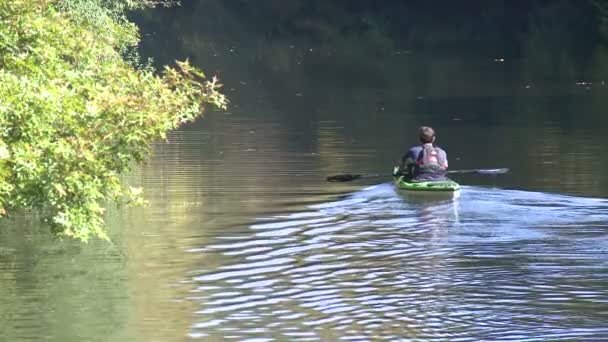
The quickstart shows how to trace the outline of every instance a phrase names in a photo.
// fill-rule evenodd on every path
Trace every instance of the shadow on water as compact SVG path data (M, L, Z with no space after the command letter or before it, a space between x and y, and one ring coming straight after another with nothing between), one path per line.
M363 189L337 201L312 206L306 211L261 218L241 236L218 236L215 242L195 252L209 255L220 254L225 263L211 269L200 270L194 280L199 286L190 299L199 303L198 322L192 326L190 336L241 339L353 340L413 338L468 341L514 339L523 340L576 338L594 340L608 333L605 324L608 293L605 267L608 260L608 237L606 226L608 201L520 191L464 187L460 196L453 198L414 197L397 192L389 183Z

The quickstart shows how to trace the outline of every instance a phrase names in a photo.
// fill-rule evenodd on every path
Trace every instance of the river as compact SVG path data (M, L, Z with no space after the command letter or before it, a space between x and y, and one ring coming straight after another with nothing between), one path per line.
M145 188L147 207L111 209L107 216L112 243L93 241L88 244L54 240L35 217L20 216L1 224L0 240L0 340L13 341L339 341L398 340L443 341L595 341L608 339L608 190L607 98L602 60L608 60L605 48L593 38L574 36L589 48L558 43L543 30L531 35L518 50L491 48L474 40L461 42L462 48L441 48L436 45L365 45L368 38L335 44L303 38L296 34L265 34L238 10L219 1L185 2L183 9L158 9L141 17L144 56L154 56L160 64L187 57L211 74L219 74L232 104L227 112L208 111L204 118L170 134L167 141L155 144L153 158L124 181ZM447 151L451 169L510 168L505 175L462 174L452 177L464 186L457 197L412 196L395 190L389 176L344 183L327 183L324 177L340 173L390 173L392 165L416 140L417 126L430 125L437 129L437 143Z

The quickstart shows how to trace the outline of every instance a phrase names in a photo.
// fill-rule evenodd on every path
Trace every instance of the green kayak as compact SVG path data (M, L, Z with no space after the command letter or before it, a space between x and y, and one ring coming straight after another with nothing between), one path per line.
M395 186L399 189L410 191L417 191L440 192L452 192L460 190L460 185L454 181L450 180L444 181L415 182L408 182L403 179L403 175L395 178Z

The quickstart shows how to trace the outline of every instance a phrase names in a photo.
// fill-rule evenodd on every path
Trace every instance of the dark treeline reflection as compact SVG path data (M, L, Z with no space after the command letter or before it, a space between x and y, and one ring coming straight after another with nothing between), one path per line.
M354 37L361 43L374 43L380 48L420 48L424 47L461 48L464 41L474 42L476 47L485 49L491 53L518 55L525 41L532 34L545 33L554 37L554 43L582 48L586 43L578 37L585 35L592 39L598 36L603 28L602 11L604 1L580 0L547 1L543 0L488 1L478 0L459 2L440 0L423 1L381 0L264 0L260 1L234 0L220 1L214 0L192 1L184 1L180 11L192 14L188 19L180 15L180 23L163 22L174 29L194 24L213 34L232 38L246 34L262 36L273 39L298 37L313 42L330 42ZM362 37L371 41L361 41Z
M350 87L372 82L379 87L394 88L395 84L413 78L420 83L425 77L455 67L430 62L449 56L449 60L474 59L504 63L499 77L536 82L583 82L604 80L608 74L605 66L606 53L603 45L605 37L604 1L579 0L547 1L484 1L478 0L462 2L445 1L299 0L266 0L258 1L234 0L187 0L177 9L146 12L138 18L143 30L145 55L154 56L159 63L171 63L173 59L189 57L211 72L219 73L226 82L263 78L267 81L284 85L280 89L295 93L302 82L330 82ZM444 78L450 82L466 76L449 74ZM391 78L383 74L388 70L400 77Z

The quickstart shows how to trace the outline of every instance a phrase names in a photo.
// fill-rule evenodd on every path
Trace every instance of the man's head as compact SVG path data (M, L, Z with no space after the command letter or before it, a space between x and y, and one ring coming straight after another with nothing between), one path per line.
M419 130L419 138L422 144L431 143L433 143L435 139L435 133L432 127L422 126Z

